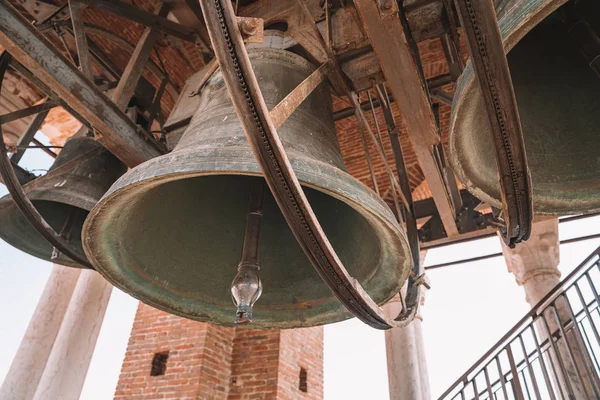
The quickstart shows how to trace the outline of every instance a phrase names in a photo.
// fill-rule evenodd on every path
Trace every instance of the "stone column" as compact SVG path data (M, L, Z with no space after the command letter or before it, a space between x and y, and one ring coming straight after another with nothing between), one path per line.
M514 274L517 284L524 287L527 302L533 307L560 282L561 273L558 269L559 259L558 218L550 218L534 222L529 240L523 243L516 245L514 249L507 247L501 239L502 248L509 272Z
M559 253L558 218L545 218L534 221L530 238L526 242L516 245L514 249L510 249L501 241L504 255L509 272L513 273L518 284L524 288L526 296L526 300L532 308L542 300L560 281L561 272L557 269L560 261ZM556 336L559 331L559 323L563 325L571 319L567 303L559 297L555 302L555 310L551 307L542 314L546 322L540 318L535 322L539 339L546 340L548 336L548 327L555 337L557 351L548 352L545 357L546 363L554 365L557 373L552 373L552 366L547 366L556 385L561 387L567 397L569 393L576 398L594 398L594 386L600 389L600 382L594 372L593 365L586 352L580 350L586 348L580 333L576 330L571 330L566 334L566 338ZM561 363L564 367L563 371L559 372Z
M68 306L81 270L55 264L22 341L0 390L0 400L28 400L32 399L38 386Z
M112 287L103 277L93 270L82 270L50 356L34 397L35 400L75 400L79 399L109 300Z
M413 323L414 335L416 343L417 352L419 368L419 372L422 395L421 398L424 400L429 400L431 397L430 390L430 386L427 363L424 343L422 329L423 318L422 315L423 308L425 301L426 289L423 287L420 303L420 307Z
M414 321L406 327L390 329L385 332L390 400L430 400L429 381L427 373L427 365L425 357L421 323L422 319L419 312ZM394 318L398 315L402 308L400 297L396 296L382 307L388 318ZM421 261L423 263L426 251L421 251ZM404 295L404 289L401 294Z

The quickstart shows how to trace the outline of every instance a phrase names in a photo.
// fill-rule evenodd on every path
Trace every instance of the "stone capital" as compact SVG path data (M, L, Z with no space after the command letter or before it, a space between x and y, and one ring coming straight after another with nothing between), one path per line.
M554 275L558 277L561 275L558 267L560 260L559 253L558 222L558 218L549 218L547 219L534 221L530 238L525 242L516 245L512 250L501 241L503 253L507 264L508 271L514 274L518 285L525 285L527 281L534 277L544 275Z

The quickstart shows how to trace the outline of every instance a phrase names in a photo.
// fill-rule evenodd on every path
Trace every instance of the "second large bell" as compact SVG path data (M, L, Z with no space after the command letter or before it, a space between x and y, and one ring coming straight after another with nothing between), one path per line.
M202 91L200 105L183 136L172 153L149 161L131 170L116 183L92 211L84 227L84 246L88 257L97 270L115 285L152 306L193 319L232 326L236 316L229 289L240 262L250 191L264 180L235 113L221 75L217 70ZM322 83L278 131L293 167L321 224L349 273L358 280L376 302L382 304L397 293L406 277L411 263L406 239L389 208L378 196L345 171L334 130L331 101L327 86ZM259 245L260 272L263 288L262 295L254 307L252 328L285 328L315 325L347 319L351 316L321 280L299 246L267 187L263 203ZM315 69L297 54L277 49L255 49L248 52L267 105L272 108Z
M600 33L600 8L595 0L572 2L564 7L578 6L577 10L562 8L554 11L560 2L545 0L495 0L504 47L510 50L507 55L521 121L528 163L532 178L534 211L538 214L555 215L583 213L600 210L600 158L597 153L600 143L600 78L590 67L582 49L586 47L574 32L586 27L588 34L595 36ZM497 208L501 208L500 189L490 125L479 85L470 63L459 80L452 111L449 142L450 157L455 173L473 194ZM573 11L590 18L591 27L584 21L577 25L568 19Z

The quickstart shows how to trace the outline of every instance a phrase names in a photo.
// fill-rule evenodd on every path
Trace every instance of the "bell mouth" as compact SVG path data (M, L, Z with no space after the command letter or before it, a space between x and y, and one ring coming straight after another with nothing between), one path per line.
M566 26L562 25L550 14L559 7L560 2L545 0L524 1L514 0L498 10L500 28L510 70L520 115L527 157L533 185L533 204L536 215L560 215L595 212L600 210L600 159L593 154L600 143L598 131L600 124L600 81L586 63L577 46L570 38ZM498 172L490 127L481 91L470 60L458 82L451 114L449 142L449 158L455 174L476 197L496 208L502 208ZM531 20L522 15L533 15Z
M57 258L52 259L53 251L53 246L46 241L31 225L23 215L10 196L6 196L0 200L0 237L12 246L35 257L61 265L80 268L85 268L61 253ZM68 241L72 249L83 258L86 258L82 246L81 233L84 222L89 211L66 203L53 201L34 199L30 198L34 206L48 224L59 234L70 218L69 227L70 236Z
M247 147L182 150L149 161L133 169L119 180L91 212L84 226L84 250L94 267L117 287L148 304L168 312L192 319L230 326L234 325L236 309L231 300L230 286L240 260L250 188L263 180L253 155ZM398 292L408 273L411 263L407 241L388 207L369 189L343 171L329 165L291 153L290 160L320 223L350 275L357 279L378 304L384 303ZM263 294L254 306L253 321L248 327L281 329L311 326L343 320L352 317L321 280L296 241L270 192L266 188L259 244L259 274L263 284Z

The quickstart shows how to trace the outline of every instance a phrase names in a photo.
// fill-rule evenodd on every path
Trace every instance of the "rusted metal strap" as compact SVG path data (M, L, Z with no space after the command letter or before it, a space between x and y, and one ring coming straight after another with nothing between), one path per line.
M254 74L241 36L237 27L235 16L230 0L201 0L200 2L209 34L226 84L238 117L270 189L299 244L316 270L338 299L359 319L371 326L380 329L387 329L408 324L414 316L414 308L408 313L404 313L399 320L389 320L357 281L348 274L321 228L293 170L275 128Z
M11 163L7 155L6 147L0 124L0 173L6 186L16 205L28 221L38 232L45 239L60 252L83 266L89 268L93 268L87 259L77 254L64 239L60 237L48 223L44 219L35 208L31 201L26 196L21 185L16 176ZM4 52L0 58L0 91L2 84L3 78L10 61L10 53Z
M504 220L501 232L504 241L511 247L529 237L533 218L532 187L526 156L524 142L516 100L493 3L489 0L457 0L456 3L467 40L469 51L480 85L486 105L494 140L502 199Z
M318 85L326 79L327 71L329 67L329 63L324 63L310 75L282 100L270 111L270 116L275 128L278 129L312 92L316 89Z

